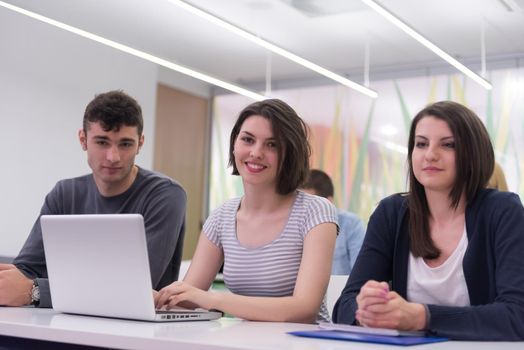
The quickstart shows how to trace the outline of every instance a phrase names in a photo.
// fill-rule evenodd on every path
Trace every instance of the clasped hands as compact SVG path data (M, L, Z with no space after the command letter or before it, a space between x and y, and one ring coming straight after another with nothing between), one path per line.
M385 282L379 282L371 280L363 285L356 299L358 306L355 317L361 325L366 327L385 328L403 330L423 330L426 326L426 312L425 307L421 304L408 302L397 293L389 290L389 285Z

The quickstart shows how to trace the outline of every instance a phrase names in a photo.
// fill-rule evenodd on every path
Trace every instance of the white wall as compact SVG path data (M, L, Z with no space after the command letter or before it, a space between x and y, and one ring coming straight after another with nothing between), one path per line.
M38 214L45 196L55 183L62 178L77 176L89 172L86 162L86 158L77 141L77 131L81 126L85 105L98 93L113 89L122 89L137 99L143 108L146 144L137 159L139 165L151 168L153 154L154 114L158 68L152 64L42 23L1 8L0 13L0 124L1 128L0 151L0 256L16 256L24 242Z
M190 94L208 99L212 98L213 89L210 84L201 81L163 67L159 67L158 76L158 83L169 86L176 89L181 90Z

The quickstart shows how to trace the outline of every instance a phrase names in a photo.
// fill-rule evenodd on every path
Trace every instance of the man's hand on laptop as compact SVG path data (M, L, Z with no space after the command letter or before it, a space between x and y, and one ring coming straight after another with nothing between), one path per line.
M9 306L19 306L31 304L31 291L33 284L32 280L28 278L15 266L11 264L0 264L0 305Z
M209 310L215 308L215 294L195 287L185 282L177 281L163 288L154 296L156 309L170 309L176 306L180 306L193 309L197 307Z

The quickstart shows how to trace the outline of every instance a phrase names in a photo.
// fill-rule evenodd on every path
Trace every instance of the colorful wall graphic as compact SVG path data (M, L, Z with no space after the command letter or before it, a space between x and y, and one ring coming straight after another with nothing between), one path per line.
M308 124L312 133L310 141L313 149L311 167L325 170L333 179L336 191L335 196L336 205L356 213L366 222L381 198L406 189L406 171L407 139L410 122L414 115L428 103L443 100L452 100L465 104L476 112L484 122L492 138L497 160L504 170L511 191L524 196L524 69L493 70L488 78L493 84L494 90L488 91L460 75L446 75L411 78L373 82L372 86L379 94L379 99L373 100L342 86L326 86L274 91L273 96L289 103ZM214 101L209 210L213 210L227 199L242 195L242 187L239 177L231 175L231 168L227 167L230 131L241 109L253 101L239 95L224 95L216 97Z

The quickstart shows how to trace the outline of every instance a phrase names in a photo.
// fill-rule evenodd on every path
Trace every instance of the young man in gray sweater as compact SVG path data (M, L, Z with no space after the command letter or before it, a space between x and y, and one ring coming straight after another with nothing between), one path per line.
M83 125L78 134L81 147L87 154L87 161L93 173L84 176L59 181L46 197L39 215L139 213L144 217L153 289L158 290L177 279L181 260L185 224L186 194L180 185L164 175L140 168L135 163L135 157L144 143L142 109L133 98L121 91L111 91L96 96L88 105L84 114ZM28 238L18 256L14 259L13 264L0 264L0 305L17 306L32 304L39 307L52 307L39 217L35 223Z

